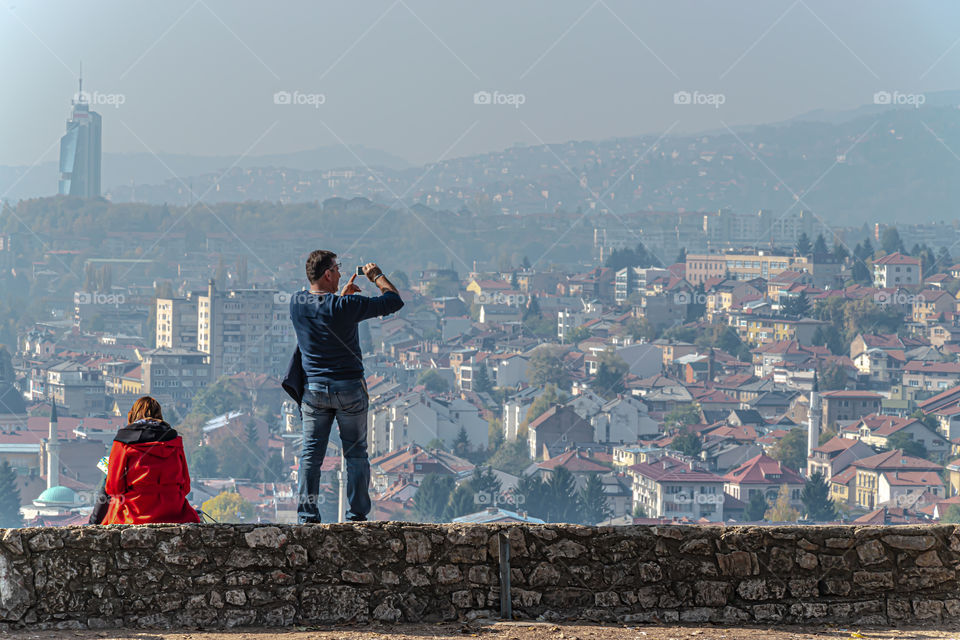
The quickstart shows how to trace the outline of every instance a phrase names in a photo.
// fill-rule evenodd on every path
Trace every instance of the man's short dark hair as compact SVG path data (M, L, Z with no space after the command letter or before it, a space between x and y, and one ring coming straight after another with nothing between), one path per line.
M316 282L322 277L326 270L333 267L337 256L334 252L326 250L315 250L310 253L306 262L306 274L307 278L311 284Z

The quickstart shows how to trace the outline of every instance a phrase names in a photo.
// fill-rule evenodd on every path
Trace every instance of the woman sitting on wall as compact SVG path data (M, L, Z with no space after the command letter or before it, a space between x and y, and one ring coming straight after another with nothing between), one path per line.
M89 524L199 523L201 519L185 497L190 491L190 480L181 436L163 420L160 404L153 397L145 396L137 399L128 415L128 425L118 430L112 446L107 467L107 476L103 490L96 500Z

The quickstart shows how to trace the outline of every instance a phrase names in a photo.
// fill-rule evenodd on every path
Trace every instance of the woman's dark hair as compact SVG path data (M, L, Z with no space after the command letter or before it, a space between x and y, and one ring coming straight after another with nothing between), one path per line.
M149 396L143 396L136 400L128 414L128 424L132 424L143 419L148 419L163 420L161 407L158 401Z
M317 282L323 275L325 271L334 266L336 254L331 251L325 250L315 250L310 253L306 262L306 274L307 278L311 284Z

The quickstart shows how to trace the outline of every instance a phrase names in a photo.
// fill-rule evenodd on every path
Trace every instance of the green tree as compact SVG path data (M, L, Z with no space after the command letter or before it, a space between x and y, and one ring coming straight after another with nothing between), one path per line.
M842 390L846 389L848 378L845 369L836 363L825 368L818 369L818 375L819 387L821 391L827 391Z
M834 242L833 252L833 256L836 261L841 264L844 263L849 256L850 255L847 249L843 243L838 240Z
M660 266L660 261L652 253L648 252L645 246L640 242L635 249L626 248L613 251L608 257L605 266L616 271L628 267L643 267Z
M695 403L688 403L678 405L664 417L664 423L668 428L683 427L690 425L697 424L700 420L700 407Z
M781 310L784 315L806 317L810 314L810 304L805 292L801 292L798 296L781 297Z
M490 393L493 389L493 385L491 381L485 365L479 364L474 367L474 375L471 386L473 391L479 393Z
M500 419L492 418L488 422L488 446L490 450L495 452L503 443L505 439L502 423Z
M810 253L811 249L811 244L808 235L803 231L798 238L796 243L796 247L798 252L801 256L806 256Z
M702 442L699 436L693 433L684 432L674 438L671 445L671 448L685 455L697 458L702 450Z
M288 481L289 476L289 470L285 464L282 456L279 451L273 451L268 458L263 468L263 482L276 483Z
M855 282L866 285L870 284L872 277L871 269L868 265L868 261L872 259L873 249L868 238L863 244L858 243L855 247L853 253L853 261L852 278Z
M687 305L685 321L689 323L699 320L705 315L706 309L706 301L707 297L702 283L695 286L689 297L690 301Z
M453 450L454 454L460 457L465 457L470 451L470 445L468 435L464 425L461 425L453 445Z
M800 513L797 509L793 508L790 502L790 494L788 485L782 484L776 500L765 515L765 519L774 522L795 522L800 518Z
M457 487L450 496L445 513L447 520L451 520L496 505L500 499L500 494L503 490L498 479L490 468L482 470L478 467L473 470L473 475Z
M837 512L835 504L829 494L829 486L821 472L815 471L806 483L801 495L804 511L807 519L816 522L828 522L837 519Z
M546 497L549 501L547 521L552 522L575 523L579 521L578 514L578 499L575 479L570 471L563 467L556 467L545 484Z
M446 510L455 486L455 481L453 476L430 473L424 476L412 500L413 504L413 514L417 521L426 522L441 522Z
M435 369L428 369L419 374L417 381L417 385L423 385L429 391L433 393L443 393L449 391L449 384L447 379Z
M464 482L455 488L451 495L448 503L444 512L444 521L449 521L484 509L487 505L478 505L475 493L468 482Z
M576 344L591 337L590 330L583 326L580 326L575 328L565 335L564 340L567 343L572 344Z
M242 498L237 492L223 492L218 495L202 503L202 510L217 522L228 523L251 522L255 513L254 506Z
M787 434L780 438L774 446L771 452L771 457L779 461L794 470L799 470L805 467L807 454L806 450L807 442L807 437L806 430L802 428L796 428L790 430Z
M224 376L213 383L202 388L194 397L191 412L198 412L207 413L213 416L221 415L229 412L243 409L248 407L249 403L245 397L237 390L233 382L228 377Z
M646 318L633 318L627 321L626 326L627 332L634 341L644 340L649 342L655 339L658 333L657 328Z
M811 344L815 346L826 346L833 355L844 355L848 347L844 344L843 337L835 329L818 326L815 331L811 339Z
M833 422L822 430L819 436L818 441L818 446L822 445L824 444L837 435L836 424L837 423Z
M0 465L0 528L16 528L22 526L23 522L20 512L20 492L17 483L17 473L10 465L6 459Z
M822 234L818 234L816 239L814 243L813 250L814 255L824 255L830 253L828 248L824 237Z
M562 362L562 352L558 349L547 346L541 346L535 350L529 361L528 374L531 384L538 385L552 384L565 389L569 382L567 373Z
M928 451L924 444L914 439L910 436L902 432L897 432L888 437L887 442L887 448L890 450L902 450L905 455L926 459L929 456Z
M882 250L887 254L898 252L905 253L905 249L899 233L895 226L891 226L884 229L881 235L880 240Z
M629 372L629 365L610 348L600 354L597 372L594 381L594 391L603 397L611 398L624 391L624 378Z
M745 511L745 517L748 522L758 522L763 521L766 512L769 506L762 490L754 490L750 495Z
M197 446L190 454L188 464L191 476L199 478L208 478L217 476L219 469L219 459L215 450L212 446Z
M531 516L547 521L549 516L550 500L546 483L536 474L521 475L514 495L517 504L517 508L525 511Z
M522 439L518 439L513 441L504 441L496 450L487 462L493 468L514 475L519 475L532 463L529 454L529 447L526 441Z
M531 319L540 318L541 314L540 307L536 297L531 295L523 313L522 320L526 322Z
M742 361L750 361L752 356L750 349L740 338L735 329L729 325L718 322L699 332L693 341L697 346L705 348L715 348L735 356Z
M579 501L579 509L581 517L581 523L587 525L594 525L611 517L613 512L608 503L608 499L604 491L602 480L598 474L591 474L587 479L584 485L580 490L578 495Z

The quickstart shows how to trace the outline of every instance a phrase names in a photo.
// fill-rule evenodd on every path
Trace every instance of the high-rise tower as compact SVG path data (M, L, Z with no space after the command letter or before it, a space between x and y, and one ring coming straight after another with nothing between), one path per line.
M78 94L72 102L71 118L66 122L66 133L60 140L59 182L58 194L86 197L100 197L101 190L101 115L90 110L89 98L82 90L82 70Z

